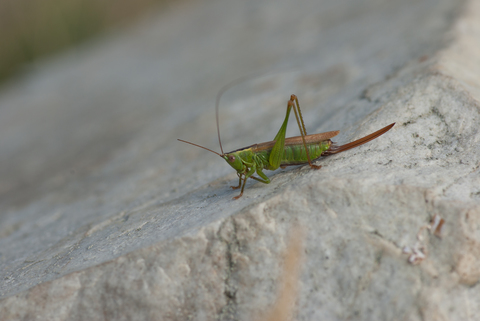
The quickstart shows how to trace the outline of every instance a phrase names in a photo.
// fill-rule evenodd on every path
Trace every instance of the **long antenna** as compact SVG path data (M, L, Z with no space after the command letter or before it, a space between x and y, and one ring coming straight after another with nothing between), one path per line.
M217 133L220 147L222 155L224 154L220 136L219 119L219 105L220 99L224 92L226 91L236 84L243 81L244 79L249 77L245 76L237 79L227 84L221 88L216 97L215 112L216 110L216 117Z
M221 88L217 95L215 109L216 107L216 114L217 132L220 148L223 156L224 153L220 137L219 118L219 104L221 96L229 89L235 85L243 82L249 79L251 79L259 76L260 75L265 75L265 71L259 71L252 74L243 76L236 79L227 84Z
M196 146L209 151L218 155L222 157L223 153L223 152L222 150L222 155L214 151L202 146L180 139L176 139L179 141L189 144Z
M224 86L219 92L217 95L216 100L216 105L215 109L216 113L216 117L217 133L220 147L222 155L224 154L221 142L220 134L219 121L219 102L222 95L229 87L230 86Z
M219 118L219 104L221 96L229 89L235 85L243 82L246 80L253 78L258 77L259 74L264 74L264 72L260 73L261 72L256 72L256 73L240 77L232 81L221 88L217 95L215 109L216 107L216 115L217 131L219 143L222 154L223 155L224 154L222 146L220 137Z

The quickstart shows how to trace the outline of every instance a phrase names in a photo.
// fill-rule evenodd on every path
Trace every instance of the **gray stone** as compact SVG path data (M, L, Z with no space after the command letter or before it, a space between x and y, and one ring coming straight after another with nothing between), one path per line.
M474 320L480 317L478 281L480 277L480 6L477 1L240 1L179 2L131 27L39 64L0 92L0 320L271 320L280 301L283 315L293 314L295 320ZM218 156L175 140L180 137L218 151L213 105L217 91L229 81L251 75L223 95L219 115L225 151L272 139L280 125L291 93L298 95L309 134L340 129L336 142L345 143L397 122L389 132L364 146L317 161L324 167L317 171L304 166L268 173L272 184L248 182L243 198L233 201L238 192L227 187L238 183L237 175ZM417 233L436 213L445 220L442 239L425 232L426 259L416 266L408 263L402 247L415 245ZM291 121L287 136L299 135L295 124ZM289 240L297 226L301 234L297 243Z

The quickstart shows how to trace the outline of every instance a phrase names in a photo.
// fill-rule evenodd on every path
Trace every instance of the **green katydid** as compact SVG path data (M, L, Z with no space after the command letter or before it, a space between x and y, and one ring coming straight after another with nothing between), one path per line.
M312 169L320 169L322 165L315 165L311 162L316 160L322 156L326 156L342 152L366 143L382 135L392 128L395 124L395 122L371 134L347 144L338 146L329 139L337 135L341 131L332 131L323 133L308 135L307 134L300 109L298 99L295 95L292 95L288 102L286 115L283 123L273 141L256 144L235 150L224 154L220 138L220 132L218 122L218 98L216 108L217 130L221 154L199 145L179 139L178 140L207 150L220 156L232 167L236 170L239 178L239 185L230 187L236 189L241 188L240 194L232 199L239 199L243 194L247 179L251 178L263 183L269 184L270 180L263 172L263 170L275 170L279 168L284 168L288 166L309 164ZM301 136L285 138L287 125L290 113L293 108L297 123L299 127ZM256 172L260 178L251 175Z

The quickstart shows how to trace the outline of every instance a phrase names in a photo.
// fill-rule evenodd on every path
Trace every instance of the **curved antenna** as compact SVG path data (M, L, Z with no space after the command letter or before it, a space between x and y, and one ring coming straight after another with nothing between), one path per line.
M219 121L219 104L221 96L229 89L235 85L243 82L246 80L251 79L257 77L261 75L265 75L265 71L259 71L252 74L243 76L236 79L227 84L220 89L216 97L216 102L215 106L216 110L216 115L217 133L220 147L222 155L224 155L223 148L221 142L220 134Z
M245 81L246 80L257 77L262 74L265 74L265 72L256 72L256 73L240 77L228 83L221 88L218 93L216 97L216 102L215 106L216 110L216 116L217 132L220 148L223 156L223 154L224 154L222 146L220 137L219 118L219 104L221 96L229 89L234 86Z
M196 146L209 151L218 155L221 157L223 156L223 152L222 151L222 155L214 151L202 146L186 141L185 140L177 139L179 141L189 144Z
M216 100L216 117L217 133L219 142L220 150L221 148L221 153L224 154L221 142L220 134L219 121L219 102L222 94L225 91L230 87L225 88L224 86L217 95Z
M220 99L224 92L225 92L236 84L241 82L248 78L249 77L245 76L232 81L221 88L216 97L215 112L216 110L216 117L217 133L220 147L222 155L224 154L220 136L219 119L219 105Z

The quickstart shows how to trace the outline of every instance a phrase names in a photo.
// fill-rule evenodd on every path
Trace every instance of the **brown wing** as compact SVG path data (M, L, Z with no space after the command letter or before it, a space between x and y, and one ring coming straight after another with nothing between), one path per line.
M315 143L332 138L339 134L341 131L331 131L322 133L309 135L305 136L305 140L307 144L311 143ZM265 142L250 146L254 151L260 151L268 149L273 148L275 141L268 141L270 142ZM290 137L285 139L285 145L292 145L303 144L302 136L296 136L294 137Z
M307 144L311 143L315 143L326 140L332 138L336 136L341 132L339 131L329 131L331 132L326 132L322 133L307 135L305 136L305 140ZM285 139L285 145L290 145L303 144L302 136L296 136L294 137L290 137Z

